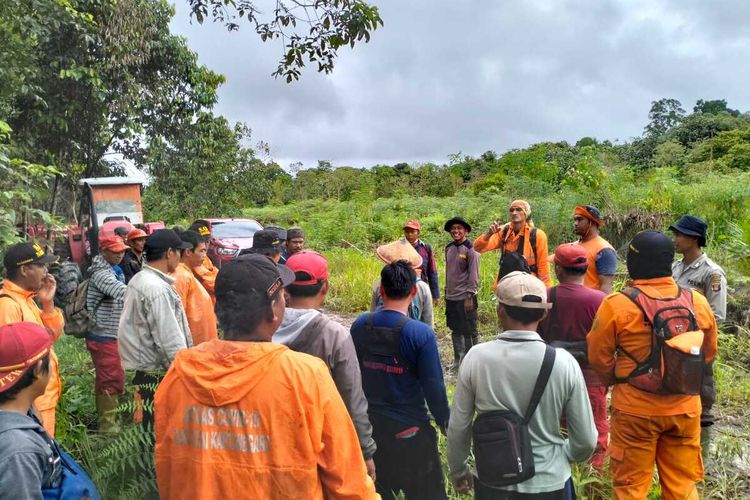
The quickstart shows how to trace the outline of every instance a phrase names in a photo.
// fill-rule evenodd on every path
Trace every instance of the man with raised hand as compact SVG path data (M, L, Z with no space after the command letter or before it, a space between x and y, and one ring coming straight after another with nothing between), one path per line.
M295 351L309 354L323 360L330 371L339 392L346 405L355 427L370 477L375 478L375 466L373 458L376 448L367 412L367 401L363 393L360 369L355 348L350 333L347 328L320 311L329 290L328 271L328 263L322 255L312 251L304 251L294 254L286 263L291 271L295 273L295 281L286 287L288 302L281 325L273 336L273 341L286 345Z
M352 325L351 330L362 373L363 388L368 401L368 411L377 448L374 459L377 470L377 490L386 500L394 499L400 490L409 499L445 499L446 495L435 430L431 425L425 402L441 431L447 426L449 417L447 397L436 339L432 328L421 322L408 318L407 311L416 291L416 274L410 263L398 261L382 267L381 276L381 294L384 302L382 310L361 315Z
M47 328L54 344L64 330L64 319L61 311L54 307L54 298L56 287L55 277L48 273L47 265L57 261L57 257L46 254L39 245L30 243L19 243L8 248L4 256L3 264L6 270L6 278L0 291L0 326L21 321L32 322ZM34 406L41 421L50 436L55 437L56 406L60 398L62 389L57 357L52 350L50 356L50 373L49 382L43 394L34 400ZM41 305L41 310L37 304L37 299Z
M225 337L179 352L156 394L156 441L155 460L157 481L161 499L228 498L278 499L297 498L319 500L336 498L369 500L378 498L372 481L368 476L354 427L325 363L321 360L271 341L284 316L285 306L284 288L295 281L295 275L283 265L277 266L264 255L243 255L223 265L216 279L216 312Z

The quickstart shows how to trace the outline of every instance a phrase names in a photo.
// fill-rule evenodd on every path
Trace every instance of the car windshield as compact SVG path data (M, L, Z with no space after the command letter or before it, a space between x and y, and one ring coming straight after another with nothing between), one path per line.
M257 222L251 221L228 221L226 222L213 222L211 226L212 236L215 238L248 238L253 236L257 231L263 229Z

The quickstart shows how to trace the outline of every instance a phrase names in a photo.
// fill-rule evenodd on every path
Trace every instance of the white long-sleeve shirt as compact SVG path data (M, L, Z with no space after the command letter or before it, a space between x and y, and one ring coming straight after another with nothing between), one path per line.
M504 331L496 340L473 346L462 362L457 378L447 435L447 458L452 478L463 477L469 470L467 461L471 442L471 432L474 415L497 410L512 410L522 417L526 410L544 357L545 344L535 331ZM536 474L530 480L501 488L526 493L543 493L561 489L571 474L570 463L586 460L595 450L597 434L583 376L577 361L563 349L556 349L556 357L549 380L538 406L529 423ZM569 438L564 438L560 432L561 416L566 418ZM504 342L503 338L522 339L528 342Z

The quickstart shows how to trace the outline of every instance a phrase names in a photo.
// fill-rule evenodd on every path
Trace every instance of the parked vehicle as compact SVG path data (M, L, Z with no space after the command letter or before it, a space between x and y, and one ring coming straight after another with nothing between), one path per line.
M221 218L215 219L204 219L209 223L211 232L211 239L208 254L211 260L217 267L221 267L222 263L232 260L243 249L252 247L254 233L264 228L257 220L249 219Z

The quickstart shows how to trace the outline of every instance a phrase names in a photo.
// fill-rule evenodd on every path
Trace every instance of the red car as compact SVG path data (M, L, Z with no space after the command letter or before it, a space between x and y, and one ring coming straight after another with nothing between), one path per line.
M243 249L252 247L254 233L264 228L256 220L248 219L223 218L221 219L204 219L210 224L211 238L208 255L211 260L217 267L221 267L222 263L232 260Z

